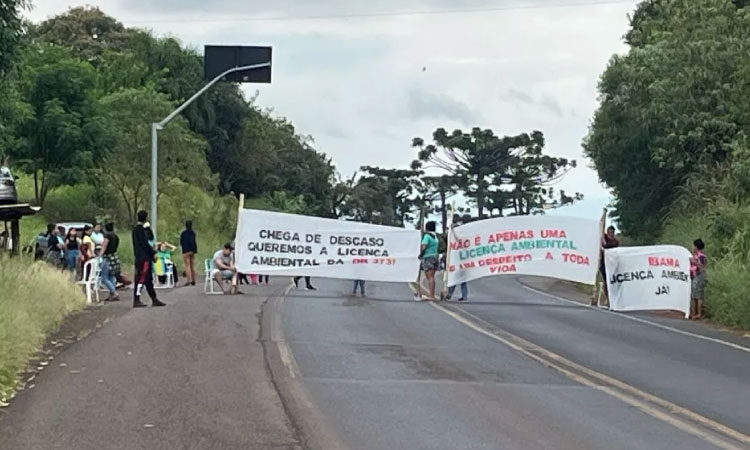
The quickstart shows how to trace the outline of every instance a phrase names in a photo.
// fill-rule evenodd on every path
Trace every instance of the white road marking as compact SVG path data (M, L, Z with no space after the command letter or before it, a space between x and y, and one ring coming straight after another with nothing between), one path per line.
M646 413L689 434L696 436L720 448L731 450L743 448L707 432L696 428L694 424L673 415L677 413L717 433L746 444L750 444L750 437L692 411L642 391L618 380L575 363L546 349L505 331L513 340L507 339L486 329L442 305L430 302L431 306L479 333L499 342L547 367L554 369L574 381L605 393L641 410ZM588 376L610 385L603 385L593 380L567 369L563 364ZM648 402L655 403L668 411L664 412ZM472 317L471 313L462 312Z
M720 339L686 331L666 325L625 314L617 313L609 310L603 309L560 297L528 286L519 282L523 288L530 291L556 300L575 305L579 307L592 309L603 313L645 324L658 328L679 334L715 343L748 353L750 353L750 348Z

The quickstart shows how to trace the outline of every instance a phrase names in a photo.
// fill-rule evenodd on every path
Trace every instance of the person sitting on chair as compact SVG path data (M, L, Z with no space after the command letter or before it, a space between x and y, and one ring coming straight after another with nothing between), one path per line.
M158 259L155 264L155 270L158 277L159 283L164 284L167 282L167 274L170 269L172 270L174 284L176 285L178 281L178 276L176 268L173 262L172 255L176 248L177 247L165 241L157 244L157 252L156 252Z
M239 294L238 285L238 273L234 261L234 249L231 243L226 243L222 249L217 251L213 256L213 262L217 271L214 276L215 281L218 283L221 289L224 294ZM225 281L228 281L231 280L231 290L227 290L225 287Z

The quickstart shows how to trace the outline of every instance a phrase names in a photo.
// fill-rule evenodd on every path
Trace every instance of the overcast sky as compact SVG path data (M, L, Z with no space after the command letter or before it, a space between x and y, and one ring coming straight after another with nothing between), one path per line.
M156 34L174 36L187 45L202 49L203 44L273 45L273 84L244 86L248 96L259 90L258 104L292 120L300 133L314 136L317 148L331 156L341 174L348 175L363 164L405 168L416 155L409 142L417 135L428 139L436 127L469 129L474 126L493 129L500 136L542 130L547 138L547 153L578 160L580 165L558 185L567 192L582 192L588 200L559 212L568 215L599 215L609 196L582 155L581 143L596 105L596 83L612 54L625 51L622 38L627 26L627 15L635 8L636 0L415 0L408 2L393 0L369 1L333 0L137 0L33 0L34 9L26 15L36 22L78 5L96 5L128 26L148 28Z

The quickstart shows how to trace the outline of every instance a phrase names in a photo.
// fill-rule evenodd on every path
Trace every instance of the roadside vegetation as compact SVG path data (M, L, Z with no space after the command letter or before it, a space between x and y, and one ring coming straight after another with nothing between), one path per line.
M631 26L624 39L630 48L626 54L613 56L599 83L601 105L594 116L590 131L584 142L585 154L592 159L602 181L612 188L615 197L614 212L625 235L633 242L679 244L691 249L693 240L700 237L705 241L709 259L705 306L711 318L724 325L750 329L750 224L750 87L750 60L747 56L750 40L750 2L742 0L649 0L641 3L631 17Z
M42 262L22 264L4 257L0 257L0 306L0 402L5 403L16 387L17 377L26 367L29 359L37 352L44 342L47 335L57 329L66 315L85 307L85 297L79 288L69 281L66 275L49 267Z

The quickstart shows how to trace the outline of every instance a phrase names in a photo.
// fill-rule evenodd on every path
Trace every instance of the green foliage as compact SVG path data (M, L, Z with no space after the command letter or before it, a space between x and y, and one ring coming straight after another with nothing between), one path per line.
M271 209L292 214L304 214L308 209L303 195L295 196L291 195L285 191L276 191L269 195L266 200Z
M748 127L750 123L750 106L746 101L750 87L744 80L750 79L750 64L746 56L750 38L750 13L727 0L685 0L663 1L652 0L641 4L631 19L631 28L626 37L632 48L626 55L613 57L600 82L600 105L584 144L585 153L592 159L602 180L615 190L617 214L624 232L650 239L658 236L662 218L673 210L672 203L679 202L680 190L686 183L696 186L709 184L708 180L724 177L736 158L746 162ZM686 193L694 201L704 201L702 193L691 190ZM743 189L747 175L734 171L743 181L735 187Z
M23 68L19 72L18 86L24 102L28 104L31 111L30 117L20 126L21 145L8 151L21 168L34 175L36 204L42 205L50 188L57 185L74 183L86 180L97 159L105 152L108 144L104 123L98 113L94 96L97 75L92 66L71 56L69 52L61 48L35 45L26 50L23 60Z
M150 185L151 123L159 121L170 113L175 107L165 94L161 94L149 88L125 89L100 99L102 110L106 112L106 116L115 144L113 150L105 158L99 168L104 182L116 190L127 207L129 217L133 223L137 211L143 208L146 203ZM190 131L185 120L181 118L177 118L159 133L159 173L166 179L177 179L189 182L209 190L214 181L205 159L204 142ZM160 192L169 195L169 183L161 188Z
M0 81L7 74L14 65L18 49L21 45L21 40L24 32L21 11L30 6L28 0L4 0L0 2L0 34Z

